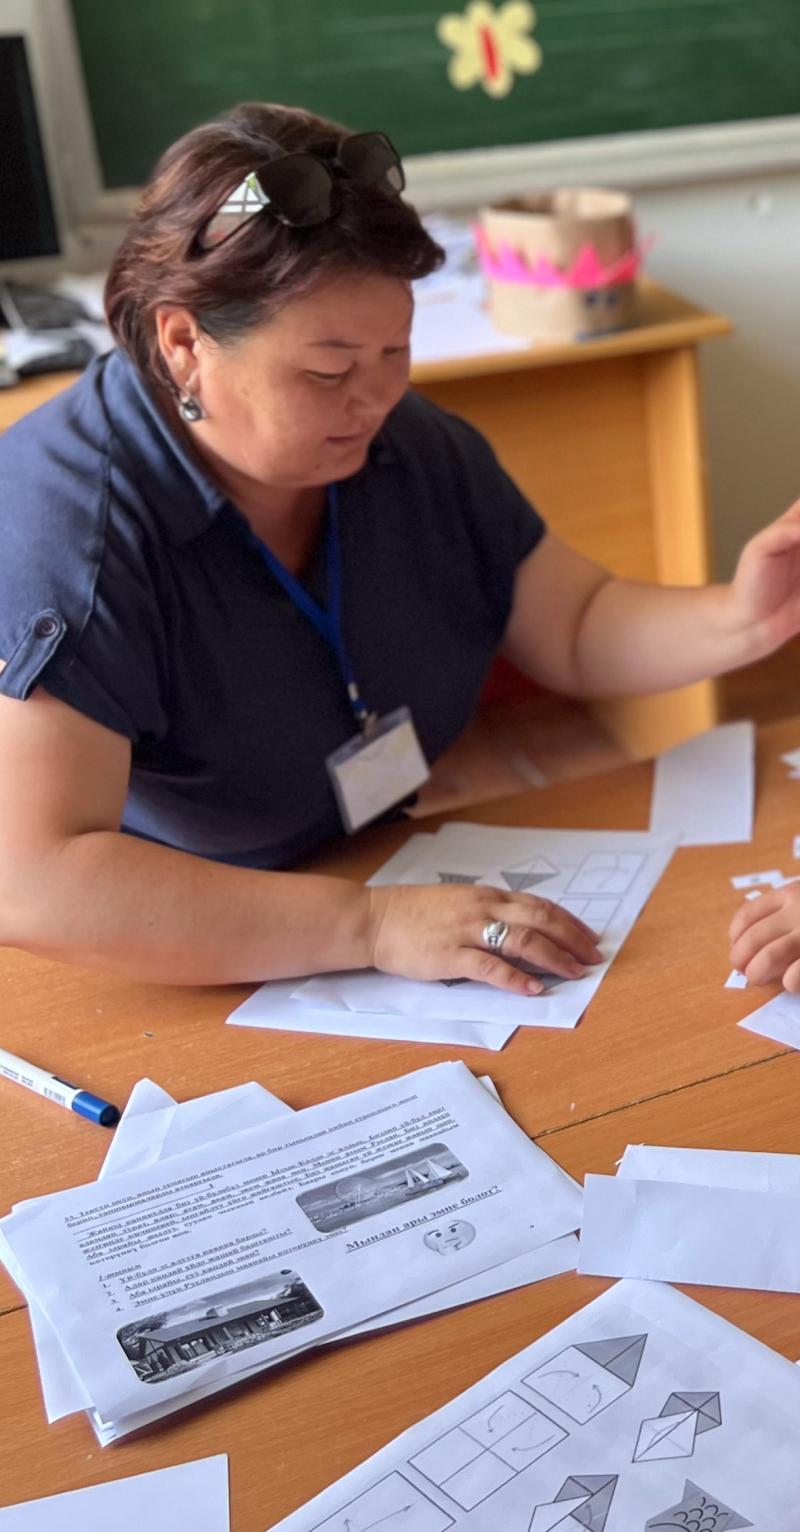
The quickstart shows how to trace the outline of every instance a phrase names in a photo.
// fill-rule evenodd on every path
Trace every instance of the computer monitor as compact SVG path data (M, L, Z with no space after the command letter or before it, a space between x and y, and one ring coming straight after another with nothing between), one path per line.
M0 7L0 278L46 276L69 268L77 254L80 226L94 214L100 200L101 182L72 16L67 0L2 0Z

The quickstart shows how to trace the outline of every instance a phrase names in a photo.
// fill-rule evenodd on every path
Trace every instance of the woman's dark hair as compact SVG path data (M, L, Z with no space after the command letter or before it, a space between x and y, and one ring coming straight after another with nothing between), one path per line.
M204 333L215 341L233 340L327 278L344 271L370 272L410 281L428 275L442 263L445 254L428 234L411 205L368 183L337 177L338 211L329 221L307 228L286 227L264 211L218 248L200 251L198 235L245 174L276 155L272 139L286 151L304 151L330 158L348 130L302 110L270 104L245 103L212 122L193 129L165 151L145 189L130 226L112 262L105 293L107 320L116 340L146 377L175 390L158 345L155 314L159 304L185 306L194 314Z

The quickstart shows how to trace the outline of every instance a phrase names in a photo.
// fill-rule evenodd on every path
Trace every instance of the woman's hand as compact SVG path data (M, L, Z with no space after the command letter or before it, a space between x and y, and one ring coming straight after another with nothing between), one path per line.
M763 985L779 982L789 993L800 993L800 883L794 883L783 888L765 891L757 900L746 901L738 911L730 928L731 960L734 967L746 975L749 983Z
M544 987L540 980L509 962L520 960L543 972L567 978L581 978L586 966L603 961L595 934L577 918L547 899L521 893L513 894L483 886L435 886L396 885L368 890L371 908L371 947L373 967L409 978L426 980L473 979L522 995L538 995ZM494 921L506 921L510 928L500 954L488 951L483 942L484 927Z
M756 658L770 653L800 631L800 500L782 516L750 540L742 551L729 593L729 616L735 627L742 633L752 635L752 657Z

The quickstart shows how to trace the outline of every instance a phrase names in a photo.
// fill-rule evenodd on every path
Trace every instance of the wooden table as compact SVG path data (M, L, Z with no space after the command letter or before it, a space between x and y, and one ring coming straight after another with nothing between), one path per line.
M474 1072L491 1074L512 1114L570 1173L611 1172L628 1141L800 1152L800 1056L735 1026L755 1006L755 995L722 989L729 968L726 931L737 902L728 877L764 866L791 866L792 839L800 823L800 786L789 780L778 755L800 742L800 720L764 729L759 744L757 821L752 846L686 849L677 854L576 1032L520 1031L500 1055L465 1049L463 1056ZM46 1426L25 1313L16 1290L5 1278L0 1289L0 1411L5 1427L0 1444L0 1504L64 1490L225 1450L230 1458L233 1532L263 1532L293 1508L601 1292L608 1283L572 1274L289 1364L112 1448L101 1450L81 1416ZM311 1037L223 1027L223 1019L246 992L243 988L184 990L132 984L7 951L0 958L1 1042L122 1104L137 1078L148 1074L180 1099L254 1078L298 1108L442 1059L458 1057L458 1049ZM2 1204L94 1178L109 1141L102 1131L0 1081ZM486 823L641 829L648 824L651 767L644 765L482 806L467 816ZM800 1357L800 1306L796 1297L695 1287L690 1294L792 1358ZM315 865L360 877L369 874L409 832L394 826L332 849Z
M504 466L560 536L582 553L625 577L674 584L705 584L712 576L712 560L705 485L705 457L697 358L699 344L730 332L731 322L645 280L641 286L639 323L631 329L581 342L550 344L413 365L412 384L439 404L469 420L489 439ZM656 697L592 704L602 722L634 756L650 755L717 722L717 693L713 682L706 682ZM0 431L72 382L74 373L36 377L0 393Z

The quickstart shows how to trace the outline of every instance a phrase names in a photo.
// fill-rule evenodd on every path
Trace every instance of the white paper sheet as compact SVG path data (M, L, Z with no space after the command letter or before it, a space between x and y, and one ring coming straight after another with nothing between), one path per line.
M746 989L748 984L746 975L734 969L730 973L724 984L724 988L729 989Z
M719 1150L643 1145L627 1146L618 1170L618 1177L767 1192L777 1191L800 1192L800 1155L728 1150Z
M480 1048L499 1052L514 1035L516 1024L503 1024L486 1020L468 1021L450 1017L431 1018L426 1015L382 1014L358 1014L336 1003L331 1009L297 1004L293 996L298 987L298 980L268 982L261 986L226 1019L228 1024L269 1030L290 1031L319 1035L355 1037Z
M784 881L784 874L778 869L771 869L766 871L740 875L731 877L730 881L733 888L738 890L751 889L763 886L780 887Z
M578 980L547 979L547 993L527 998L474 982L422 983L368 970L323 976L298 983L293 998L301 1008L338 1007L341 1012L375 1016L393 1012L419 1019L504 1022L522 1026L575 1027L671 857L676 842L639 833L512 829L449 822L420 849L420 858L411 864L395 859L371 879L372 884L440 882L468 880L508 890L534 892L563 905L598 932L607 959Z
M144 1526L151 1532L175 1532L176 1528L191 1528L193 1532L230 1532L228 1497L228 1459L224 1454L211 1457L88 1487L0 1509L0 1532L87 1532L140 1532Z
M3 1221L5 1237L94 1402L105 1418L119 1418L150 1405L154 1379L164 1400L184 1395L196 1382L197 1351L187 1363L170 1364L170 1376L151 1373L149 1342L139 1373L115 1334L155 1335L161 1352L161 1334L215 1333L222 1321L207 1323L209 1305L232 1316L233 1275L247 1272L237 1311L298 1312L307 1344L316 1344L371 1315L392 1310L537 1247L575 1227L580 1196L573 1182L527 1139L461 1064L441 1065L228 1138L223 1145L174 1157L170 1162L28 1204ZM233 1355L213 1353L201 1366L208 1383L252 1369L254 1345L250 1340ZM297 1350L296 1321L281 1320L264 1335L273 1358ZM264 1159L273 1176L259 1197L246 1170ZM336 1237L352 1259L336 1263L318 1247ZM275 1270L299 1250L301 1271L285 1270L272 1297ZM358 1123L376 1123L370 1140L353 1141L353 1113ZM298 1162L295 1146L317 1141L322 1152ZM211 1198L213 1218L198 1228L194 1221L205 1208L197 1198ZM412 1198L417 1205L415 1218L395 1210ZM154 1308L161 1310L157 1325L146 1318ZM277 1174L290 1190L273 1190Z
M800 1049L800 997L781 992L738 1023L741 1028L796 1049Z
M286 1114L290 1108L259 1086L247 1085L179 1103L154 1082L144 1079L133 1088L98 1179L142 1166L144 1143L147 1147L146 1163L154 1163L176 1152L170 1145L181 1144L183 1152L256 1122ZM131 1415L119 1422L105 1421L91 1407L90 1398L62 1348L58 1334L34 1299L28 1306L47 1418L52 1422L79 1409L86 1410L102 1446L228 1386L225 1380L213 1387L199 1387L184 1398ZM367 1321L338 1336L337 1340L415 1320L577 1268L577 1239L570 1234L474 1277L410 1304L392 1314ZM487 1075L479 1080L498 1102L495 1085ZM255 1363L251 1373L265 1370L271 1363ZM9 1266L14 1261L7 1250Z
M315 1009L304 1004L302 1010L291 1002L298 980L266 982L227 1018L228 1024L264 1029L297 1031L319 1035L358 1037L482 1048L491 1051L500 1051L515 1033L515 1025L490 1024L482 1019L471 1021L441 1017L435 1020L422 1016L400 1016L387 1013L365 1017L343 1009L337 1004L332 1008ZM435 837L433 833L420 832L410 835L381 871L392 870L388 881L397 881L426 854Z
M684 1295L660 1284L621 1282L282 1521L271 1532L407 1532L499 1532L649 1532L673 1528L691 1532L727 1532L750 1527L756 1532L797 1532L797 1459L800 1446L800 1375L790 1363Z
M115 1132L98 1178L141 1168L200 1143L215 1140L291 1111L286 1105L254 1082L243 1086L180 1104L153 1082L145 1078L135 1085ZM58 1333L32 1292L27 1291L28 1315L36 1354L45 1413L50 1424L79 1409L91 1409L91 1399L62 1346ZM0 1253L14 1281L25 1290L25 1279L0 1233Z
M412 359L415 364L511 351L523 351L530 348L530 340L500 332L493 324L485 305L485 285L481 277L463 278L457 287L431 294L416 305L411 338Z
M153 1082L145 1078L136 1084L116 1130L98 1178L145 1168L160 1161L291 1113L291 1108L257 1083L252 1082L179 1103Z
M352 1338L369 1330L379 1330L426 1318L463 1303L476 1301L576 1269L578 1240L574 1235L566 1235L525 1256L505 1263L463 1283L459 1283L415 1304L407 1305L393 1314L343 1332L331 1338L332 1343ZM107 1422L94 1412L90 1418L100 1444L106 1446L165 1417L222 1391L230 1385L224 1380L192 1390L181 1399L128 1416L118 1422ZM263 1362L240 1374L238 1379L245 1380L275 1364Z
M631 1277L783 1292L800 1292L800 1192L769 1192L710 1185L587 1175L584 1186L584 1213L581 1231L578 1271L592 1275Z
M681 836L683 845L706 845L744 842L752 840L755 779L754 765L755 731L751 721L726 724L711 730L663 754L656 759L650 823L652 831Z

